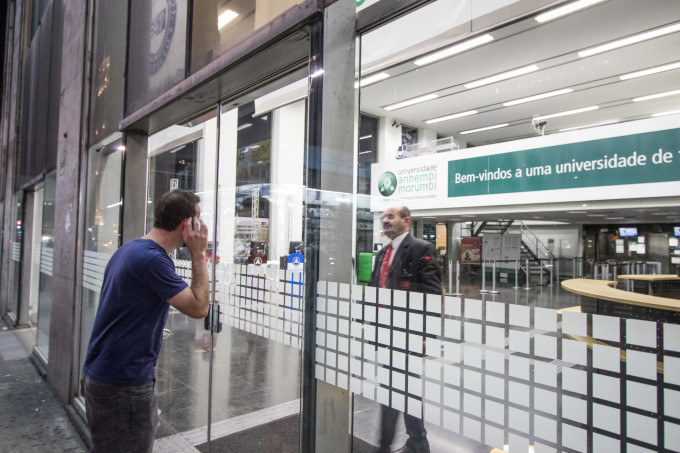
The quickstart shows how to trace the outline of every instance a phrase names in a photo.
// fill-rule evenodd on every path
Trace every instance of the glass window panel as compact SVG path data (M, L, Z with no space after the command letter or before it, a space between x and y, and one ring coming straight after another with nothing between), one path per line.
M445 451L534 451L599 451L598 446L620 446L626 431L644 451L658 450L663 432L641 418L665 410L656 400L660 378L675 383L673 358L663 357L662 350L678 350L673 315L646 312L617 303L593 303L562 290L560 279L584 274L572 258L581 254L590 261L583 269L592 276L595 264L604 279L615 280L619 274L672 273L673 242L669 243L677 207L662 208L652 198L667 196L650 188L653 176L664 170L658 153L656 167L638 165L634 177L641 177L640 185L627 178L605 181L607 173L589 186L582 186L587 175L550 161L553 152L564 149L563 162L578 162L624 152L641 154L642 145L615 145L615 139L667 133L677 143L677 28L667 34L590 56L578 55L582 50L665 27L680 13L680 5L659 0L636 8L633 18L628 0L602 1L545 23L535 19L539 13L558 10L551 2L462 0L434 0L362 35L357 46L361 60L355 67L358 86L356 184L357 203L355 263L358 283L367 284L374 266L371 244L387 244L379 214L390 204L406 204L411 210L410 234L424 240L435 234L437 248L455 261L467 248L465 237L522 233L523 243L543 241L542 249L530 250L522 259L540 255L534 270L519 269L499 252L494 265L464 264L450 279L459 278L462 312L443 311L441 343L444 374L457 363L449 351L460 348L465 369L460 383L461 407L452 418L443 408L441 415L427 406L440 403L435 392L426 393L425 410L410 414L424 418L430 444ZM360 392L369 384L395 394L401 391L393 382L381 383L365 372L366 330L377 332L375 321L395 339L402 328L397 319L364 315L376 305L353 293L351 313L362 313L349 325L355 342L349 362L357 361L353 400L354 447L379 447L382 405L409 412L412 405L379 398L380 392ZM619 225L607 227L608 222L638 217L641 205L664 212L640 230L640 236L616 241ZM490 173L511 169L504 178L480 178L477 191L470 191L472 166L478 164ZM568 179L559 189L532 178L551 168L551 178L570 171ZM378 290L383 310L397 310L394 297L403 287ZM477 411L476 397L490 398L498 405L493 414ZM600 194L597 208L581 200L583 187ZM441 399L460 389L455 380L445 381ZM425 337L425 355L438 357L437 343ZM405 372L418 376L420 365L409 354ZM616 251L614 245L642 244L627 255ZM391 451L405 444L408 434L394 436ZM501 305L501 316L492 304L477 309L477 298ZM417 313L412 291L403 310ZM649 162L660 148L675 150L675 144L660 144L646 158ZM659 235L659 245L651 259L652 235ZM607 210L624 203L629 203L612 218ZM622 399L624 390L638 391L638 398ZM588 436L597 427L610 438ZM677 171L663 183L677 186ZM655 92L666 96L632 100ZM459 414L479 414L474 423ZM499 219L511 219L514 223L505 229ZM527 291L518 288L528 273ZM428 372L426 386L438 383ZM648 292L646 283L630 288ZM407 403L418 394L407 389ZM359 7L372 7L376 2L365 1ZM503 332L502 325L507 322L514 329ZM405 430L401 421L396 422L397 432ZM510 155L522 161L510 165ZM399 350L390 341L391 354Z
M195 3L192 12L191 57L191 74L202 68L251 35L256 31L290 8L303 2L299 0L279 0L275 1L259 0L204 0Z
M128 14L127 2L116 2L97 0L95 4L95 18L93 43L90 103L89 139L91 143L96 143L118 130L117 126L123 115L125 58L126 52L126 41L120 37L126 35Z
M174 0L132 0L130 4L131 11L130 20L127 92L126 114L134 112L185 78L187 11L187 2Z
M89 149L87 157L87 178L84 191L85 197L84 203L83 246L81 285L81 307L79 360L78 373L82 373L82 369L98 305L105 267L113 253L118 249L121 236L120 223L122 208L122 189L123 151L121 134L117 133Z
M23 191L17 191L13 197L13 203L11 207L13 211L13 222L11 225L11 230L9 233L9 268L8 277L9 295L7 305L7 311L10 316L13 317L15 322L18 318L18 310L20 282L23 239Z
M52 301L52 283L54 248L54 233L56 190L56 172L52 172L45 178L42 203L42 229L40 239L39 261L40 265L39 278L39 287L37 309L37 320L36 347L46 360L49 356L49 338Z

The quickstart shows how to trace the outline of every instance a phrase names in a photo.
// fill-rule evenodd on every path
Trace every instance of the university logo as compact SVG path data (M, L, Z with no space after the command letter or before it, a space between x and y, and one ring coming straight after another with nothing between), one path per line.
M394 173L388 171L382 174L378 182L378 187L379 191L383 196L388 197L392 195L396 191L397 185L397 179Z
M177 14L177 5L176 0L157 0L153 2L152 11L152 17L150 27L150 49L149 72L152 75L156 74L162 67L168 55L174 34Z

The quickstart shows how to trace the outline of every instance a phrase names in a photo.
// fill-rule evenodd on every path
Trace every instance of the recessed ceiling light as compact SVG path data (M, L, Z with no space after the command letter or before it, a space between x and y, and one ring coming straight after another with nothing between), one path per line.
M531 65L513 70L486 78L471 82L463 85L464 87L469 89L474 88L493 83L515 77L527 74L539 70L539 67L535 65Z
M500 124L469 130L460 132L461 135L469 134L483 131L495 129L509 126L509 123L502 123L504 124Z
M581 129L600 126L604 125L617 123L620 120L611 120L607 121L591 124L572 127L568 128L560 129L559 132Z
M584 50L576 53L580 57L586 57L634 44L647 40L673 33L680 30L680 22L670 26L635 35L599 46Z
M555 9L539 15L535 17L535 20L542 23L555 19L582 9L597 3L599 3L604 0L580 0L569 4L563 7Z
M439 51L418 59L413 62L419 66L426 65L431 63L482 45L495 40L489 33L484 35L470 39Z
M449 120L463 117L471 115L476 114L479 112L475 110L471 110L469 111L463 112L445 116L432 119L424 121L428 124L431 124Z
M635 98L634 97L633 102L638 102L665 97L680 94L680 90L675 90L673 91L666 92Z
M355 82L355 88L362 87L384 80L390 77L389 73L382 72L365 77L361 77L360 81Z
M675 63L669 64L648 69L631 73L626 74L619 76L620 80L626 80L645 76L667 71L680 68L680 61Z
M394 110L413 105L419 103L428 101L440 97L434 93L429 94L425 95L414 98L404 101L393 104L383 107L386 110L390 111Z
M227 25L230 22L240 15L233 10L227 9L218 17L218 29L220 29Z
M367 135L359 137L359 140L363 140L368 139L373 137L372 134L368 134L370 135Z
M673 111L661 112L650 115L653 117L665 116L666 115L679 114L680 112L680 110L675 110Z
M561 112L547 115L539 116L535 117L534 120L538 121L552 118L571 115L599 109L599 106L591 106L589 107Z
M524 103L556 96L573 92L573 89L568 88L564 89L546 93L536 95L503 103L504 106L511 106Z

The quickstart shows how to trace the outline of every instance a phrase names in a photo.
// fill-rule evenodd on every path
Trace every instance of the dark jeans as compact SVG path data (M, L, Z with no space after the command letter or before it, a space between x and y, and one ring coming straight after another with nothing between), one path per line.
M128 452L146 452L151 453L158 421L157 403L154 389L155 381L139 386L114 386L96 381L86 376L82 379L82 392L85 397L88 424L90 429L92 442L91 453Z
M429 453L429 444L426 437L426 432L423 421L420 418L404 413L404 423L409 437L405 445L413 451L419 453ZM390 452L390 447L395 435L396 425L400 412L397 410L388 406L382 405L381 422L381 429L380 452Z

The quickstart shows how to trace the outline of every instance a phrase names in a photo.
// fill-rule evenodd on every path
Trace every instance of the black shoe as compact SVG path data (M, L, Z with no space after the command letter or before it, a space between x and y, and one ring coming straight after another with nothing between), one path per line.
M423 448L416 450L406 444L399 449L393 452L394 453L430 453L429 446L430 445L428 445Z

